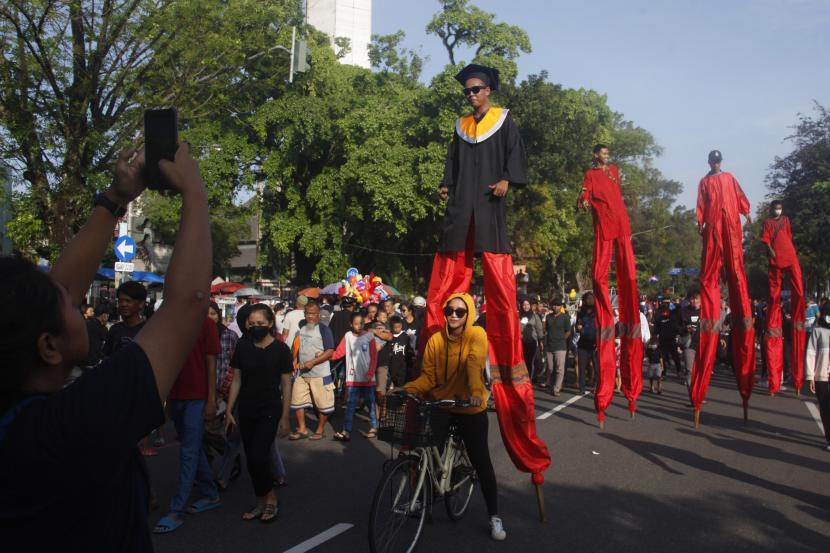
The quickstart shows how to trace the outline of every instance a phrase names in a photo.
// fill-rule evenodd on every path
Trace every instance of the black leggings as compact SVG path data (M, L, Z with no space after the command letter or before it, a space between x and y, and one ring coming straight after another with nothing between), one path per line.
M249 474L251 478L256 496L262 497L268 494L273 488L273 480L269 460L269 452L277 432L281 411L276 409L273 413L262 412L245 414L240 410L239 417L239 428L244 447Z
M830 446L830 382L826 381L815 381L816 394L819 406L820 414L824 429L826 441Z
M533 378L534 376L534 360L537 349L537 344L535 340L523 340L522 342L524 358L529 375Z
M474 414L456 414L455 419L471 463L476 471L486 503L489 516L494 516L498 514L498 502L496 477L489 453L488 440L488 432L489 424L487 411Z

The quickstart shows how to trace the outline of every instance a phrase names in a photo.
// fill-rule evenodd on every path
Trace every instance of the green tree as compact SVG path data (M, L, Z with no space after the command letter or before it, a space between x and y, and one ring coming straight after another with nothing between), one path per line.
M441 8L426 27L426 33L438 36L447 51L450 64L455 66L460 49L464 47L473 51L472 62L493 66L500 70L502 79L506 82L512 81L517 75L515 60L523 53L530 53L532 48L527 32L517 26L497 21L495 14L486 12L466 0L438 0Z
M286 94L263 105L252 120L263 150L262 169L266 179L264 230L271 261L266 271L277 270L272 260L284 263L292 257L298 281L323 283L343 279L345 269L356 259L364 260L366 270L373 269L387 278L402 268L400 259L369 250L399 251L404 240L410 248L418 245L409 235L421 220L435 221L438 212L437 191L445 144L423 143L423 117L417 108L422 96L430 92L405 75L395 77L337 63L326 37L314 34L310 45L311 67Z
M288 57L274 45L289 44L290 24L301 21L298 2L291 0L192 0L184 1L146 0L47 2L23 0L0 5L0 35L3 44L0 60L0 147L14 170L13 178L25 192L17 196L12 224L21 234L19 243L48 258L61 248L85 219L94 192L105 186L115 153L133 141L141 128L144 106L177 105L183 129L208 120L229 129L263 100L287 72Z

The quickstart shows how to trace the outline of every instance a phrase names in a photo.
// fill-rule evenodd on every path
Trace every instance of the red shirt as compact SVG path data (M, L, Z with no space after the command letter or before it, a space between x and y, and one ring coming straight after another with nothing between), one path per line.
M207 400L208 394L206 359L208 355L218 355L221 351L218 330L214 322L207 318L202 325L200 334L185 362L176 382L167 399L176 400Z
M781 215L780 219L768 218L764 223L760 238L761 242L771 245L776 257L770 257L770 264L776 267L783 268L792 266L797 262L796 254L792 239L792 233L789 218Z
M602 240L611 240L631 235L630 225L625 205L622 198L619 171L616 165L610 164L607 168L607 172L601 168L594 168L587 171L583 183L584 190L580 197L580 201L588 200L593 208L594 228Z
M727 172L721 172L717 174L705 176L700 182L698 190L697 206L696 210L698 223L701 227L704 223L719 229L724 218L729 223L741 226L739 214L748 215L750 211L750 205L738 182L732 174Z

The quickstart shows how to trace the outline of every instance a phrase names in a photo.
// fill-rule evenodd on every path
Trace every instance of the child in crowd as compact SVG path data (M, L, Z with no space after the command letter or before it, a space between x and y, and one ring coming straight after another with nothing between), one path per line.
M650 393L662 394L662 381L661 377L663 373L663 361L659 345L659 336L655 333L651 338L646 349L646 375L649 379L650 383Z
M367 439L376 437L378 425L376 415L375 389L376 385L375 376L378 353L381 347L375 340L375 329L369 330L364 328L364 315L356 312L351 315L351 330L343 337L331 360L346 359L346 376L347 402L343 430L334 434L334 440L345 442L349 441L353 425L353 418L359 402L362 398L368 408L370 416L370 430L366 435Z

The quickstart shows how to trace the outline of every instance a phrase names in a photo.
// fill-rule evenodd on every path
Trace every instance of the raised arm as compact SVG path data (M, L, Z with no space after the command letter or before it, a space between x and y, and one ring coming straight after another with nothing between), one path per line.
M113 232L116 221L114 214L104 207L95 206L87 222L64 249L60 257L55 263L50 273L53 279L62 285L68 291L74 305L80 305L82 298L89 288L101 259L112 240ZM119 206L124 207L141 194L145 187L141 174L144 163L143 151L127 150L120 154L116 164L114 182L104 194L110 201Z
M180 228L165 283L165 297L161 307L147 323L135 340L143 349L151 363L160 397L164 400L172 387L184 362L200 331L207 312L212 264L212 249L208 218L207 194L196 162L190 154L187 143L181 143L173 161L162 160L159 165L162 172L182 196L182 206Z

